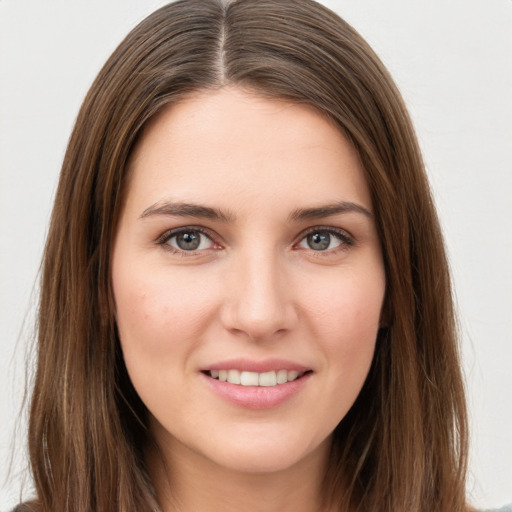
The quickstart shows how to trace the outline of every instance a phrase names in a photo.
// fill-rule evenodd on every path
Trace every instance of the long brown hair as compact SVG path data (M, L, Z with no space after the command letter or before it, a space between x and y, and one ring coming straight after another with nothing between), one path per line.
M365 41L345 21L312 0L180 0L153 13L128 35L103 67L82 105L64 160L44 256L38 328L38 361L30 412L29 445L32 472L37 495L32 507L45 512L145 512L158 507L145 469L144 452L150 440L145 409L131 385L124 366L116 330L110 275L110 254L124 188L129 157L145 124L165 106L201 89L216 89L230 83L269 97L284 98L312 105L338 125L359 152L371 192L384 256L387 280L385 325L379 333L373 365L359 398L335 431L329 469L325 480L326 494L333 502L357 511L409 512L424 511L458 512L464 509L467 442L466 414L448 269L442 238L413 128L400 96L387 71Z

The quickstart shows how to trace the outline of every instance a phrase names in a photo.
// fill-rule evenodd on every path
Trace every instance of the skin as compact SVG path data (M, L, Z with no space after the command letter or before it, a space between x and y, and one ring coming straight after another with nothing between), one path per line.
M163 510L204 511L318 511L323 478L333 430L353 404L365 380L373 356L385 289L385 275L369 190L356 152L338 128L311 107L263 98L250 92L227 86L221 90L198 93L164 110L149 124L135 150L130 165L130 179L113 249L112 274L118 328L125 361L133 385L150 412L150 427L159 448L148 453L149 468ZM238 357L258 361L277 357L303 365L312 371L299 391L279 406L255 410L234 404L215 394L201 370L211 364ZM200 227L207 235L197 233L202 244L194 251L182 250L172 230L185 227L189 233ZM225 218L209 218L196 211L178 215L168 204L197 204L222 211ZM351 203L347 211L316 211L316 218L298 215L296 211L343 203ZM319 232L329 243L322 251L306 235Z

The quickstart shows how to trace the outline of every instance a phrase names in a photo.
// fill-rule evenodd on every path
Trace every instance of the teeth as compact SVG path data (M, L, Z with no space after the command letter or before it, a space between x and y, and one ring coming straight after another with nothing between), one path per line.
M298 377L299 373L300 372L295 371L291 370L293 371L288 371L287 375L288 381L292 381L296 379Z
M258 373L254 372L242 371L240 375L240 384L241 384L245 386L258 386Z
M245 371L241 371L234 369L229 370L213 370L209 371L209 375L213 378L228 383L246 386L256 386L269 387L293 381L305 374L294 370L283 370L265 372L261 373Z
M275 370L263 373L259 374L259 385L268 387L277 385L277 379Z
M237 370L231 369L233 370L228 370L227 381L228 382L234 384L240 384L241 382L241 376L239 371Z
M287 370L279 370L277 373L277 384L282 384L288 382L288 374Z

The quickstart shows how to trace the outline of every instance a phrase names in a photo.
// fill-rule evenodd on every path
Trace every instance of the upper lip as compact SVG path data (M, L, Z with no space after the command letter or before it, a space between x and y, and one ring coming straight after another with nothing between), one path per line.
M236 369L242 371L247 371L261 373L280 370L294 370L300 372L311 370L311 368L289 360L275 358L262 360L257 360L241 358L220 361L201 368L201 371L222 370L227 370Z

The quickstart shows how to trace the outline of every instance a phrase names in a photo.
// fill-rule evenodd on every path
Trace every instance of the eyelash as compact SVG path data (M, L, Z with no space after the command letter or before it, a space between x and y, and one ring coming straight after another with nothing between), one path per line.
M196 232L203 234L205 236L215 244L216 243L215 238L210 231L203 228L199 226L184 226L182 227L166 231L157 239L156 243L166 250L174 254L182 256L187 256L196 255L204 250L195 250L187 251L178 249L168 244L169 240L183 233Z
M295 245L302 242L309 235L317 233L326 233L336 238L340 241L340 245L332 249L328 249L323 251L316 251L310 248L310 252L317 257L324 257L342 252L347 250L355 245L355 238L343 229L324 226L314 226L301 233L298 241Z
M294 243L294 247L300 243L308 236L315 233L326 233L337 238L341 244L333 249L322 250L316 251L310 248L310 252L319 257L335 254L341 251L345 251L355 245L355 240L348 232L342 229L332 227L314 226L301 233L298 238L298 241ZM204 249L187 251L178 249L168 244L169 240L183 233L194 232L200 233L207 237L212 243L217 244L215 238L211 232L199 226L184 226L176 229L169 230L162 234L156 241L157 245L174 254L182 256L192 256L204 251Z

